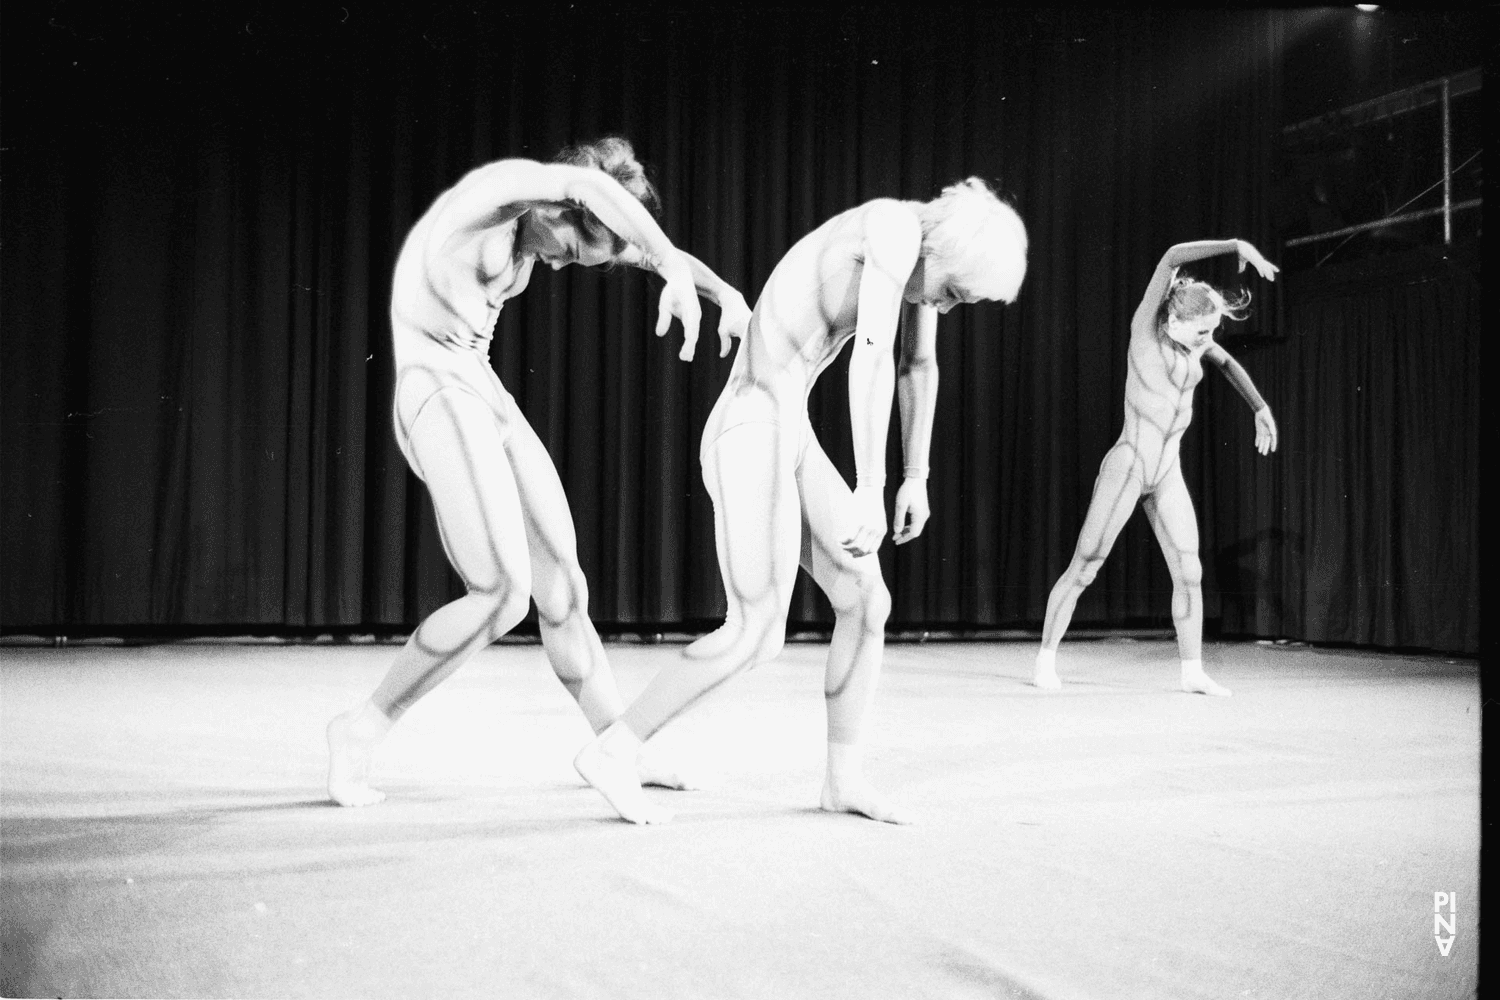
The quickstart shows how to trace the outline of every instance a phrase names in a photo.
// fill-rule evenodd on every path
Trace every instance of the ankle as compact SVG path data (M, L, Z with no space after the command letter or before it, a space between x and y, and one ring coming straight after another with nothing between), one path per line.
M606 728L597 738L601 750L612 757L634 760L640 752L645 742L622 720L617 720Z
M863 748L861 744L829 741L828 746L827 769L828 778L835 783L842 784L859 781L862 775Z
M349 730L356 737L371 740L378 740L384 737L394 725L395 719L372 701L368 700L346 714Z

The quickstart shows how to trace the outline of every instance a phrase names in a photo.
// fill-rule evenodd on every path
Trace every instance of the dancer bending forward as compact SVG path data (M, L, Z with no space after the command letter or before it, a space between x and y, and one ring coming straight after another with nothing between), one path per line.
M1120 438L1104 458L1072 562L1049 594L1041 646L1034 665L1034 685L1051 690L1061 686L1055 667L1056 651L1082 592L1092 582L1137 503L1141 500L1171 572L1174 588L1172 609L1181 660L1181 686L1188 692L1227 696L1232 693L1205 675L1201 658L1202 603L1197 524L1179 462L1180 438L1192 419L1193 391L1203 376L1203 358L1217 364L1254 411L1257 450L1264 456L1277 448L1277 428L1271 413L1246 371L1211 338L1223 317L1242 321L1250 295L1229 303L1213 286L1175 274L1183 264L1230 252L1238 254L1240 270L1251 264L1265 280L1273 280L1278 269L1244 240L1188 242L1171 247L1159 263L1132 320L1125 397L1125 423Z
M700 317L699 292L722 306L721 357L748 322L749 310L740 294L668 240L647 209L657 197L627 141L614 137L567 149L551 165L515 158L476 168L438 198L410 232L395 267L391 305L396 378L393 421L405 459L429 489L447 555L468 593L436 611L420 624L370 699L329 723L329 796L342 806L370 805L385 797L366 783L372 750L401 715L474 653L518 625L535 599L544 649L554 670L597 733L615 721L624 707L588 612L588 591L577 559L575 531L561 481L542 443L488 363L489 343L502 305L525 288L538 259L553 267L623 263L655 271L665 279L655 333L663 335L676 315L684 327L683 360L693 356ZM640 778L649 783L682 787L679 777L643 759Z
M625 819L658 822L669 815L644 799L632 764L642 741L735 674L776 657L784 644L787 615L798 565L807 570L832 603L837 618L825 671L828 755L821 807L898 823L902 817L865 781L861 764L863 725L880 670L889 600L876 552L888 528L884 500L884 464L893 390L899 394L906 476L894 501L897 545L919 535L929 515L925 481L937 383L934 349L937 315L964 301L1015 299L1025 271L1026 233L1020 218L976 178L951 186L929 204L879 199L837 215L798 242L774 269L757 303L729 380L705 427L700 454L704 480L715 507L717 552L728 603L726 622L661 671L616 724L582 751L575 764ZM858 485L851 492L813 435L806 401L814 381L852 336L848 396ZM899 320L902 330L899 372L892 353Z

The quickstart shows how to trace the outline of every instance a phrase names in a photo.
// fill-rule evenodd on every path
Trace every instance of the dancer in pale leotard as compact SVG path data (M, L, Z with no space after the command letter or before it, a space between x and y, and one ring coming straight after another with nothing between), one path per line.
M704 479L715 507L717 551L729 606L724 626L689 646L681 659L662 670L616 724L582 751L575 764L625 818L641 823L665 820L668 812L643 802L632 762L642 741L736 673L777 656L783 645L791 592L799 564L814 578L835 609L836 621L825 672L828 755L821 807L899 823L902 815L869 786L861 766L863 723L877 684L890 599L875 554L888 528L883 493L886 442L893 392L899 396L906 475L895 500L896 544L917 537L929 515L925 484L937 384L934 346L938 314L961 302L1014 299L1024 276L1027 240L1021 219L977 179L969 179L927 204L879 199L837 215L793 246L773 272L759 298L727 385L706 425L700 454ZM808 422L807 401L813 382L852 336L848 396L858 485L851 491L819 445ZM899 318L902 329L899 367L892 354Z
M1172 608L1181 661L1181 687L1188 692L1227 696L1232 692L1206 676L1201 659L1202 603L1198 534L1194 510L1179 463L1179 442L1192 417L1193 391L1203 376L1202 358L1218 366L1253 410L1256 429L1255 446L1263 456L1277 448L1276 421L1247 373L1212 337L1222 318L1243 320L1249 295L1229 303L1212 285L1177 276L1177 268L1189 262L1236 252L1241 270L1249 263L1268 281L1279 270L1243 239L1178 244L1169 249L1158 265L1132 321L1125 398L1125 423L1119 440L1105 456L1072 561L1050 593L1033 679L1038 688L1059 689L1055 654L1081 593L1091 582L1139 500L1142 504L1169 566L1174 588Z
M647 211L656 194L626 140L612 138L567 149L550 165L516 158L478 167L439 197L411 231L396 263L391 304L396 375L393 421L402 452L431 495L445 549L468 592L423 620L369 700L329 723L329 796L342 806L370 805L385 798L366 781L372 751L399 717L476 652L516 626L535 600L542 641L551 665L597 733L616 721L623 706L588 611L588 591L577 558L574 528L560 479L540 439L488 364L488 346L502 305L525 288L537 259L554 267L624 263L655 271L665 280L655 333L663 336L675 315L686 334L680 357L691 360L698 334L700 293L722 307L721 357L748 324L749 310L742 296L701 263L674 247ZM683 779L642 755L639 776L648 783L682 788Z

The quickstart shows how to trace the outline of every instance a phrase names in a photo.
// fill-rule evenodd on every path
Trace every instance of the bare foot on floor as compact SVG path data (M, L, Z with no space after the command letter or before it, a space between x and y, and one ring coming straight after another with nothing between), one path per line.
M672 819L672 812L651 803L646 797L636 772L636 760L641 742L621 723L617 722L584 748L574 760L575 769L587 782L602 794L623 820L638 824L666 823Z
M651 786L675 790L694 790L706 787L702 777L668 760L652 747L651 743L644 743L636 756L636 772L641 786Z
M1055 663L1056 659L1056 650L1043 648L1039 650L1036 656L1032 683L1038 688L1046 690L1058 690L1062 686L1056 671Z
M386 799L384 793L368 785L368 770L374 749L384 734L369 731L372 727L362 724L361 710L355 710L334 718L327 727L327 739L329 752L328 795L336 804L347 807L362 807L376 804Z
M910 815L893 805L866 782L842 783L836 789L834 780L830 777L825 779L821 797L820 806L824 811L856 813L881 822L904 825L912 822Z
M1181 686L1184 691L1191 693L1198 693L1221 697L1227 697L1232 696L1232 691L1212 680L1200 667L1196 669L1184 667L1181 676Z

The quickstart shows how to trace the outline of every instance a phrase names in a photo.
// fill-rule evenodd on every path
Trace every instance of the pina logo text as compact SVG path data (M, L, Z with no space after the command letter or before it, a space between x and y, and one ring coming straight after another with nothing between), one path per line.
M1434 892L1434 911L1433 926L1434 938L1441 956L1448 957L1456 936L1456 893L1448 892Z

